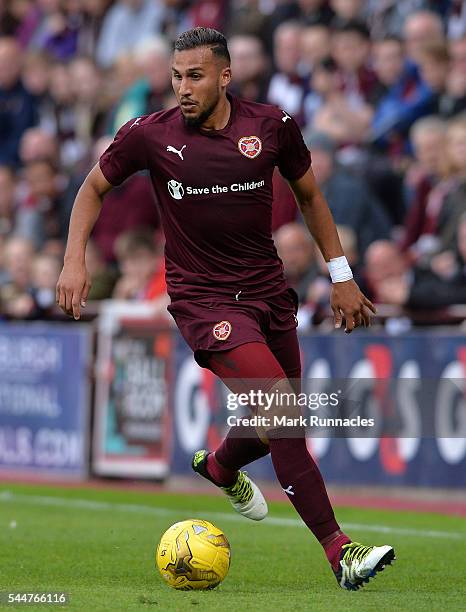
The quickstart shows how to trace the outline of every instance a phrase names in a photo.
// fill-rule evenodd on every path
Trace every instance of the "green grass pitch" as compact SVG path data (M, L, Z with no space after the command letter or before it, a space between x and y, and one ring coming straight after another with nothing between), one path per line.
M397 561L358 592L347 592L339 589L320 548L287 504L270 503L270 516L263 523L255 523L235 514L224 499L215 497L141 493L109 490L67 489L52 487L0 484L0 591L66 591L70 596L69 609L96 610L231 611L275 612L280 611L415 611L464 610L464 555L466 544L466 527L463 519L438 515L339 508L336 516L354 539L371 544L391 543L396 549ZM155 548L161 533L174 522L191 517L206 518L224 530L232 546L232 564L227 578L216 590L208 592L177 592L168 588L159 576L154 564ZM25 609L53 609L44 605Z

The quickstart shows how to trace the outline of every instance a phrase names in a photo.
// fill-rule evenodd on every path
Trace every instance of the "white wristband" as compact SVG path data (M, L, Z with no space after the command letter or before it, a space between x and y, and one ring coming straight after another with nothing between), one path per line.
M332 283L342 282L353 279L353 275L350 267L345 256L340 256L342 257L333 258L327 263L329 272L331 277Z

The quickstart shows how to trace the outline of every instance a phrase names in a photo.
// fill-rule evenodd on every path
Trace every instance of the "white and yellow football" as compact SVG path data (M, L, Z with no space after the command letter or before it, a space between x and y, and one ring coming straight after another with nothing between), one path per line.
M163 534L157 548L156 555L156 564L166 584L173 588L180 590L205 590L214 588L223 581L229 571L231 554L229 542L223 532L210 522L198 519L189 519L174 524Z

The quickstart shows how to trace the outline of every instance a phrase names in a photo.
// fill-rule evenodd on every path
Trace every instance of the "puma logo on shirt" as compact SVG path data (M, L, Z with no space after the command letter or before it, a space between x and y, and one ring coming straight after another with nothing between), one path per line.
M186 146L187 145L183 145L183 147L179 150L178 150L174 147L170 145L168 145L167 148L167 152L172 152L178 155L181 159L182 160L184 160L182 153L182 152Z

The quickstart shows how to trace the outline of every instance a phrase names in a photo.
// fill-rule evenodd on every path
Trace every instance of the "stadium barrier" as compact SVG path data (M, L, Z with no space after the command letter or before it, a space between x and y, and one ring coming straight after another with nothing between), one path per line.
M421 333L393 336L361 330L349 336L338 334L323 335L317 334L299 336L302 353L304 389L311 393L325 392L329 394L342 383L357 379L361 384L354 386L364 416L388 416L393 429L384 428L384 436L363 434L359 428L325 436L321 433L307 439L309 446L319 464L327 482L346 484L445 487L466 487L466 349L464 337L458 329L442 330L426 329ZM174 422L174 448L172 471L187 474L192 453L199 448L215 448L223 436L227 415L226 402L214 381L215 377L197 366L183 340L177 337L175 363L176 379L173 408ZM274 478L271 463L266 457L247 468L257 478Z
M4 324L0 325L0 471L13 471L27 475L36 475L75 479L86 478L89 469L90 411L91 396L89 391L92 331L88 325L70 325L42 323Z
M93 369L89 360L90 339L95 330L92 324L3 324L0 328L0 470L84 477L88 466L87 446L91 429L88 418L90 402L88 390L95 374L91 474L162 479L171 474L190 474L191 453L200 448L217 446L228 427L227 389L208 371L198 367L178 331L161 319L156 320L148 306L110 302L105 305L98 322L97 358ZM307 441L329 483L458 487L466 487L466 346L459 328L425 329L420 332L396 336L359 330L350 336L339 334L300 335L305 392L329 394L347 381L363 382L353 388L362 417L373 416L385 425L371 430L314 430ZM255 477L274 478L270 460L266 458L249 467ZM349 407L345 404L339 416Z

